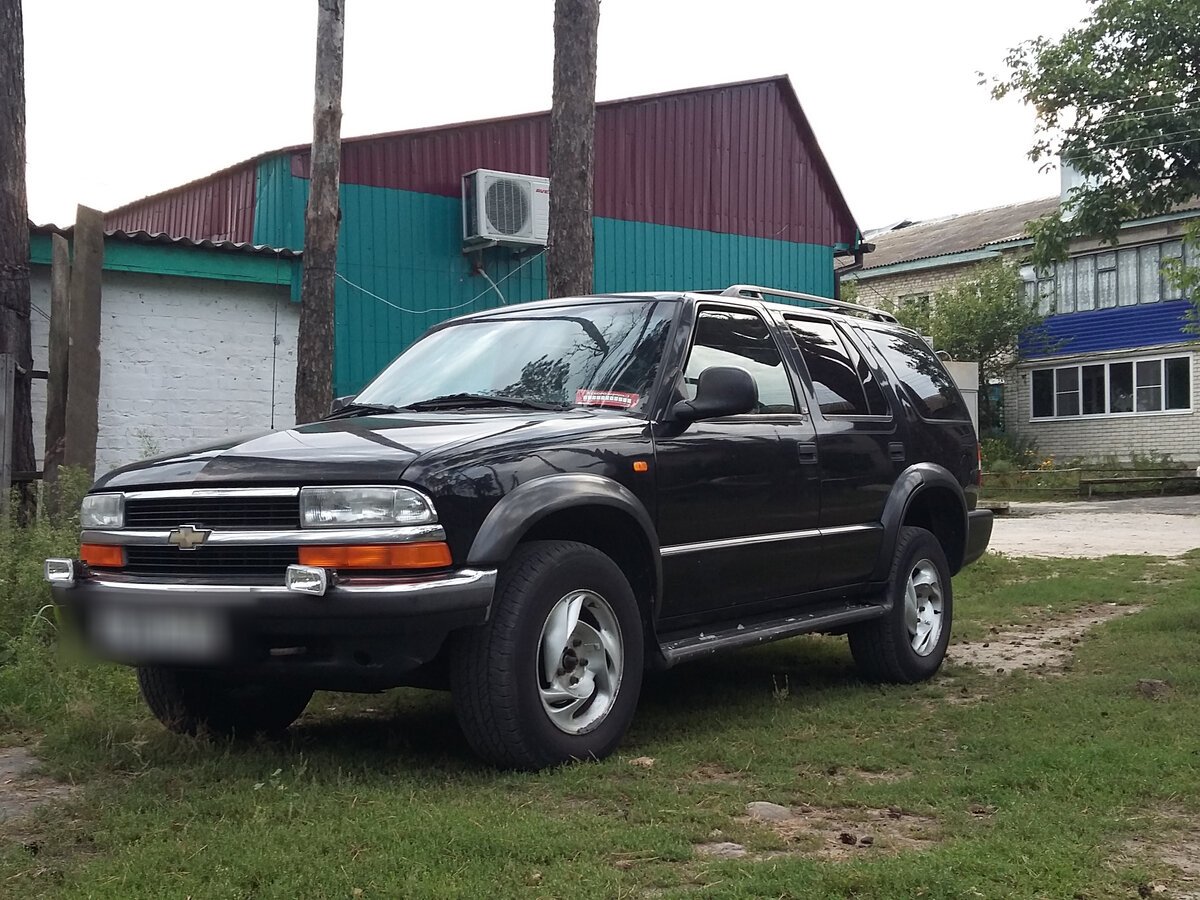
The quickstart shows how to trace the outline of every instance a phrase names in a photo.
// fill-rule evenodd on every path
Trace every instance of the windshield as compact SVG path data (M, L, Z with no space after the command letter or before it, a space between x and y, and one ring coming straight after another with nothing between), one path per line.
M658 370L675 307L674 301L600 303L517 311L453 325L427 335L402 354L355 398L356 403L406 407L453 395L483 396L528 401L564 407L591 406L643 412Z

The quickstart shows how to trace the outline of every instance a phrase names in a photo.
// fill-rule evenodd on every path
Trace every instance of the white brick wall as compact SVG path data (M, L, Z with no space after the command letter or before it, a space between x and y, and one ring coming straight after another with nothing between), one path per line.
M1111 417L1031 421L1031 389L1030 366L1024 366L1009 373L1005 385L1005 423L1008 433L1036 441L1039 453L1045 456L1053 455L1059 463L1078 457L1093 458L1114 455L1126 461L1133 452L1169 454L1178 462L1191 464L1200 463L1200 351L1192 352L1192 411L1187 413L1166 413ZM1160 356L1169 351L1161 350L1145 356Z
M148 455L149 451L171 452L243 434L259 433L293 425L295 358L299 308L288 300L288 287L157 275L104 271L100 349L102 365L98 412L97 475ZM46 368L48 321L35 311L32 319L35 366ZM32 277L32 302L49 313L49 267L34 266ZM34 426L39 460L44 438L45 384L34 386Z

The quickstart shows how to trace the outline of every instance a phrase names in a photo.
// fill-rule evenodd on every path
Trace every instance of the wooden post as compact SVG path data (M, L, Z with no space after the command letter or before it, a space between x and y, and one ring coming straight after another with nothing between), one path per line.
M310 192L306 214L295 390L296 423L313 421L329 414L333 399L332 376L334 344L334 304L337 245L340 213L339 204L341 102L345 0L319 0L313 138L311 147Z
M4 453L14 471L29 472L36 469L33 440L30 386L32 370L30 322L31 302L29 280L29 230L27 212L23 21L21 0L0 0L0 354L7 354L15 365L15 384L7 386L4 398L6 433ZM32 482L22 486L21 517L24 522L32 519L36 510L36 487Z
M65 448L67 400L69 373L70 319L69 289L70 285L70 263L68 243L62 235L54 234L51 238L51 313L49 326L47 394L45 428L45 450L43 462L43 481L48 510L52 518L57 519L59 512L57 485L59 469L63 464Z
M69 290L69 331L68 374L64 444L62 464L84 470L94 478L98 427L98 401L101 366L99 347L101 318L101 287L104 247L103 213L79 205L74 232L74 257Z
M554 20L554 69L552 107L550 117L549 154L550 200L547 263L548 296L553 297L586 295L592 293L594 272L593 197L595 95L597 60L597 37L600 8L600 0L556 0Z
M10 354L0 353L0 514L7 512L13 467L12 458L13 416L12 418L15 384L15 376L16 362Z

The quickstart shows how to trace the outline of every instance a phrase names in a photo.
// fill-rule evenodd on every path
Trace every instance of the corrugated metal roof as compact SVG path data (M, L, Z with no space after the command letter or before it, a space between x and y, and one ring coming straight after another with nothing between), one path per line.
M129 232L118 229L105 230L105 237L129 242L163 244L183 247L245 253L282 258L298 258L303 252L286 248L277 248L240 241L218 241L185 237L175 237L165 233L153 233L143 230ZM60 226L53 224L36 224L31 221L29 225L31 234L59 234L68 237L73 233L74 226Z
M157 202L139 201L105 214L105 223L108 228L130 232L142 231L214 240L220 242L246 243L252 240L257 166L255 160L250 160L154 197Z
M1059 198L1055 197L975 211L928 221L903 225L892 230L873 233L870 238L876 249L864 257L864 271L900 263L983 249L989 244L1023 233L1025 223L1053 212L1058 208Z
M825 245L855 242L859 229L831 172L787 75L597 103L595 212L596 216ZM548 111L523 115L343 139L342 182L458 197L462 174L480 167L542 176L547 173ZM268 157L290 154L293 174L307 178L309 147L303 145L259 156L184 186L131 203L108 214L107 222L120 227L143 227L191 236L248 240L252 232L253 204L245 200L259 162Z

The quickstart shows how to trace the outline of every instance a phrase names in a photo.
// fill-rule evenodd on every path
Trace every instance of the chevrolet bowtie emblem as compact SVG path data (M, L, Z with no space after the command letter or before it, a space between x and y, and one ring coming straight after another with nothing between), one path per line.
M193 550L205 542L212 530L198 528L193 525L182 525L171 531L168 537L168 542L182 550Z

